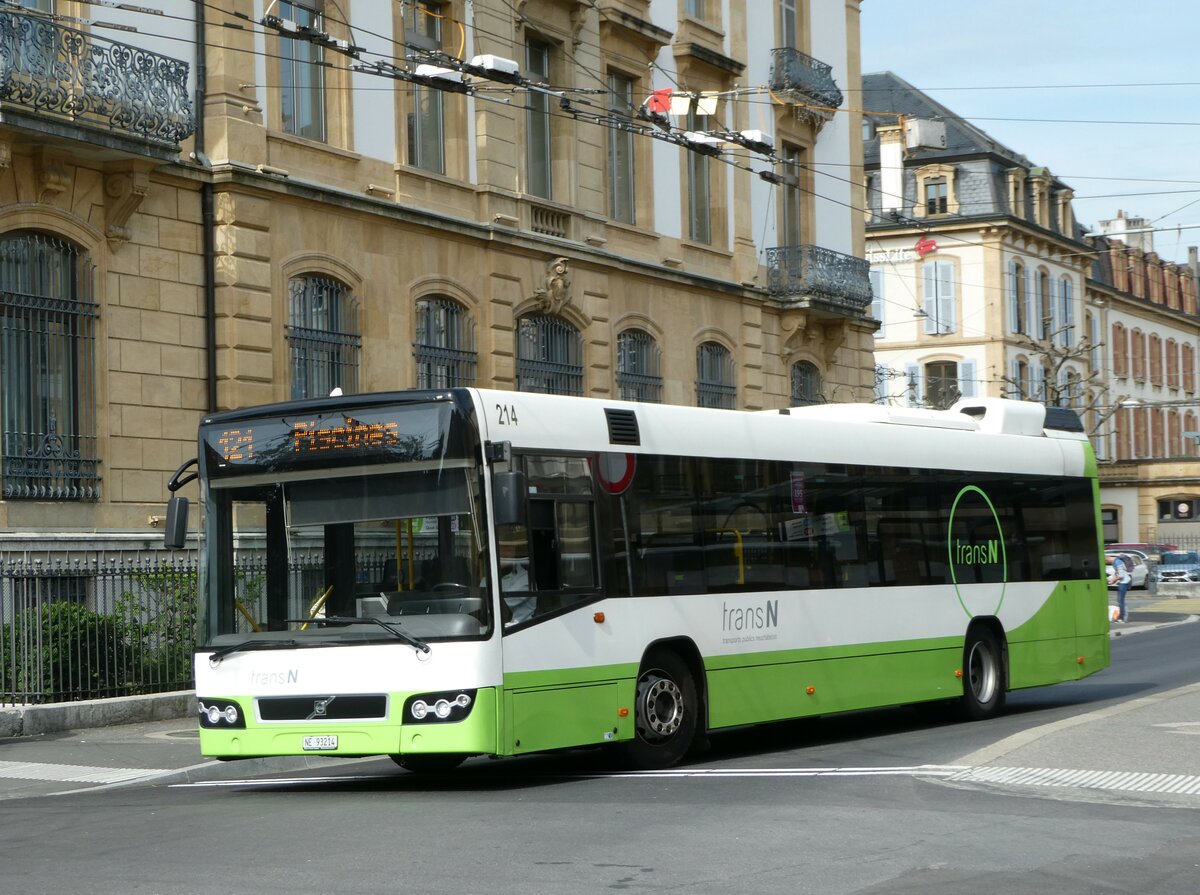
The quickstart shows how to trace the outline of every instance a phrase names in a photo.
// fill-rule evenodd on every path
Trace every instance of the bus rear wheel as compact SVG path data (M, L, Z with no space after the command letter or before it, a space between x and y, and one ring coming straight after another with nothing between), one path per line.
M635 768L646 770L669 767L678 763L690 750L696 735L699 717L696 684L686 663L674 652L660 650L650 653L645 659L636 684L635 711L635 735L633 740L625 744L624 752L628 764Z
M959 704L960 713L966 720L981 720L995 716L1002 710L1006 697L1003 655L999 639L990 629L977 625L969 631L964 645L963 668L963 695Z
M461 754L415 754L397 755L393 754L389 756L393 762L405 769L418 774L431 774L448 772L459 766L468 756Z

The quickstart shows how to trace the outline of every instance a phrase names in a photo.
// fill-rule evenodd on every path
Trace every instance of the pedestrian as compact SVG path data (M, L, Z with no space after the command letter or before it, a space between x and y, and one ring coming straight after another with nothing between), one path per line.
M1128 613L1126 603L1126 594L1130 586L1132 579L1129 560L1125 556L1118 555L1113 558L1112 565L1112 573L1107 581L1110 585L1115 584L1117 588L1118 618L1118 623L1128 623Z

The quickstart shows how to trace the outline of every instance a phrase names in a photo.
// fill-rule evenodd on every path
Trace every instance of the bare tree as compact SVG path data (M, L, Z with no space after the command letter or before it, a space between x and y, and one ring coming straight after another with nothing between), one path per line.
M1049 406L1071 407L1080 415L1089 435L1097 435L1127 399L1128 395L1113 397L1110 387L1099 370L1089 369L1092 350L1104 347L1104 341L1093 343L1087 335L1067 345L1067 336L1074 331L1073 325L1065 325L1051 331L1051 319L1043 320L1043 332L1048 333L1042 340L1023 333L1012 336L1012 340L1028 352L1032 363L1041 363L1044 374L1043 394L1039 396L1029 394L1028 382L1022 382L1009 375L1002 377L1012 394L1028 399L1039 400Z

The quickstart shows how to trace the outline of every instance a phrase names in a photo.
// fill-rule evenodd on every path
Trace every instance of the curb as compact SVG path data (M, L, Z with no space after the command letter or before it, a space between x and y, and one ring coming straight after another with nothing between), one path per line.
M155 694L37 705L12 706L0 708L0 738L22 737L80 729L86 729L144 722L195 717L196 707L194 690Z

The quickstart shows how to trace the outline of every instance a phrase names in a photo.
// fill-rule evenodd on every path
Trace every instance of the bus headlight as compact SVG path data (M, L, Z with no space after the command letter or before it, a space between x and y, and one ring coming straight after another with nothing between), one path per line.
M198 699L199 724L203 728L245 729L245 722L237 702L229 700L212 700Z
M405 704L403 714L403 721L414 723L429 723L461 721L468 716L475 701L476 689L422 694L410 697Z

